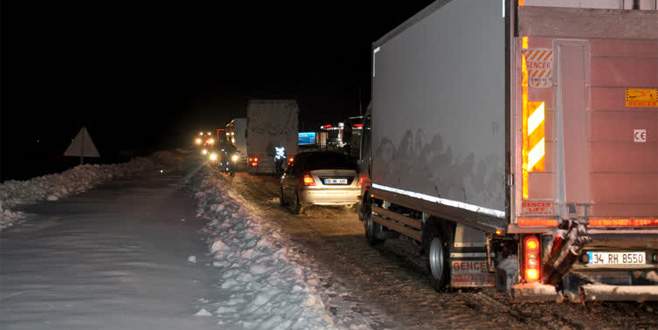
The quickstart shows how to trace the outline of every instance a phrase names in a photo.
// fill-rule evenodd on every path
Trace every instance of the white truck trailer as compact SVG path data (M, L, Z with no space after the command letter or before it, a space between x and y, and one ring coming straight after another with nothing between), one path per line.
M270 174L275 173L275 148L285 148L285 153L289 160L297 153L298 123L298 106L296 100L249 100L247 108L247 122L246 143L248 158L247 162L249 173L255 173Z
M247 119L245 118L235 118L225 125L225 129L223 133L225 134L224 139L229 143L234 146L238 153L239 158L236 162L239 169L246 168L247 160L247 145L246 141Z
M439 0L372 44L372 108L367 129L371 152L365 158L371 182L365 189L360 213L369 243L376 244L392 237L402 237L416 243L425 257L431 282L435 288L496 286L522 299L554 299L561 295L577 300L658 300L658 16L654 1L518 0Z

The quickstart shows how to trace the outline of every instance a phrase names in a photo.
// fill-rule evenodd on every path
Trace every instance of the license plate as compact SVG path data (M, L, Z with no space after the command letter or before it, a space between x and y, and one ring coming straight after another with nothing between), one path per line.
M646 252L608 252L588 251L588 265L641 265L646 263Z
M345 178L329 178L325 179L325 184L347 184L347 179Z

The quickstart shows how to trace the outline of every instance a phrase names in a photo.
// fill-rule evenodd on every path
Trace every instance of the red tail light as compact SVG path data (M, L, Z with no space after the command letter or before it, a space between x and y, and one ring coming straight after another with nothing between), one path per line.
M310 174L306 173L305 173L302 180L305 187L306 186L315 186L316 184L314 179Z
M258 158L256 157L249 157L248 159L248 163L250 167L258 167Z
M368 177L364 175L360 175L362 176L359 176L358 185L359 187L363 187L365 186L367 181L368 181Z
M294 157L289 157L288 160L288 166L291 166L294 162Z
M540 242L537 236L533 235L529 235L524 238L523 243L523 272L526 282L530 283L539 281L541 274L541 267Z

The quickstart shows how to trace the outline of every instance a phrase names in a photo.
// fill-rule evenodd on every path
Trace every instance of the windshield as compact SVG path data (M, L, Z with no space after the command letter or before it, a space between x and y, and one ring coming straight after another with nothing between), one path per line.
M332 169L344 169L357 170L357 165L354 159L349 156L343 154L330 152L322 152L318 153L313 153L306 156L303 163L304 170Z

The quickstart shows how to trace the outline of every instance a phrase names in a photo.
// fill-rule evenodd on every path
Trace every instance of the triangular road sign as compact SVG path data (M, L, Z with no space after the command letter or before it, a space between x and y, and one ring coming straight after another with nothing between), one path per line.
M84 157L100 157L99 153L94 144L85 126L80 131L72 141L70 145L65 152L64 155L67 156L81 157L81 159Z

